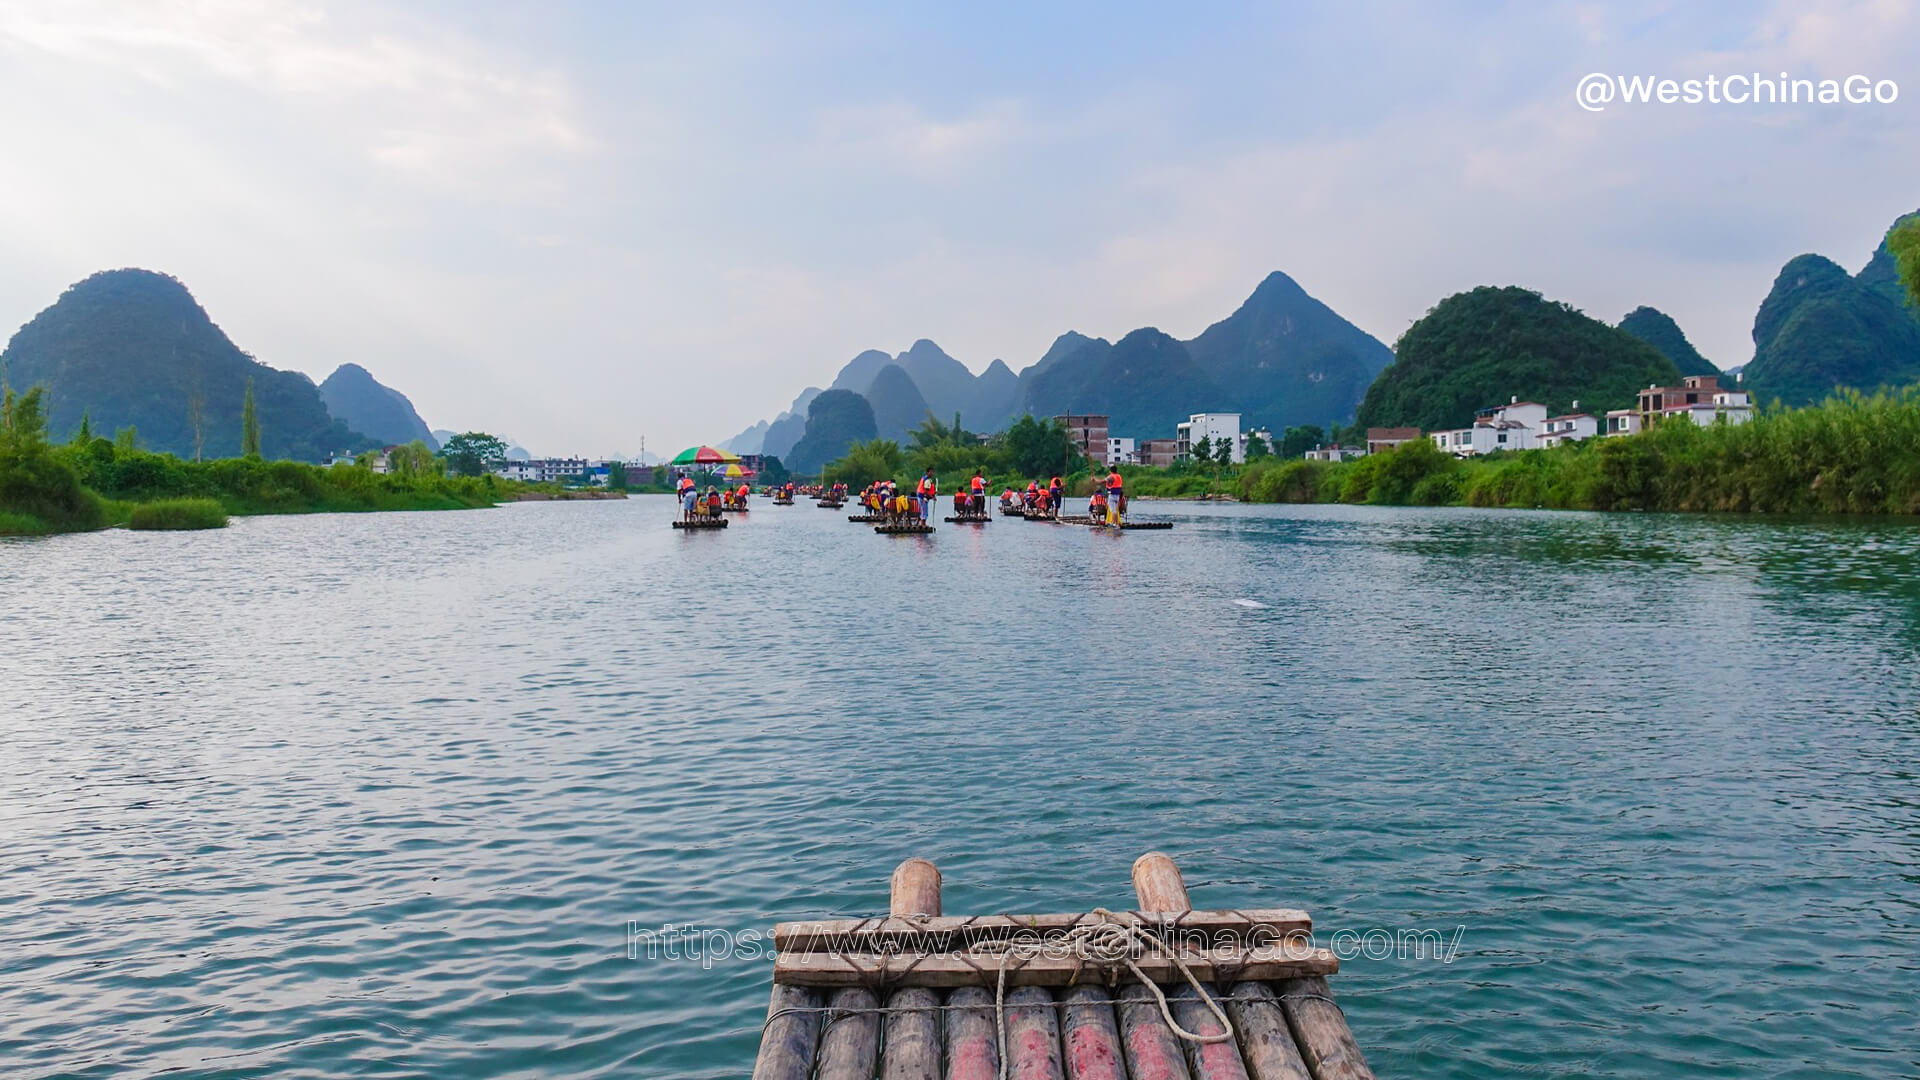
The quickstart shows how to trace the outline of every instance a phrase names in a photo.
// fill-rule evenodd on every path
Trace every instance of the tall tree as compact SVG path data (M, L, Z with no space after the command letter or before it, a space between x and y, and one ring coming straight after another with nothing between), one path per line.
M92 441L92 436L90 420L90 411L83 411L80 424L76 431L73 442L77 446L84 446Z
M261 452L260 447L260 431L255 403L253 379L249 377L246 383L242 414L242 457L259 457Z
M1319 425L1297 425L1286 428L1281 438L1278 453L1280 457L1297 460L1302 458L1306 452L1329 441L1326 432Z
M477 432L466 432L452 437L442 446L441 455L456 474L464 476L479 476L490 471L503 461L508 447L504 441L493 435Z
M625 491L628 485L628 477L625 463L618 461L609 461L608 466L608 489L615 491Z
M1203 436L1201 440L1192 446L1191 453L1194 460L1201 463L1211 463L1214 455L1212 441L1210 436Z
M1888 248L1895 258L1900 278L1905 286L1912 304L1920 308L1920 218L1913 218L1895 229L1888 238Z

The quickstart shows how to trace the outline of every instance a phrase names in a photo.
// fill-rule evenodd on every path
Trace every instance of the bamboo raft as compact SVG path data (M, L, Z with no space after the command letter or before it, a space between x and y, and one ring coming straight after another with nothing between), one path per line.
M729 527L729 521L723 517L711 517L707 518L700 518L689 521L679 520L672 522L672 527L676 529L710 529L725 528Z
M1116 528L1122 530L1165 530L1173 528L1173 523L1166 521L1154 521L1132 522L1124 521L1118 526L1110 525L1104 522L1095 521L1088 523L1094 528Z
M794 505L794 500L790 498L785 498L776 496L773 501L773 505Z
M851 522L866 523L873 523L887 521L887 515L875 513L863 513L861 514L848 515L847 520Z
M874 527L874 531L878 534L927 534L935 531L934 527L923 520L906 520L908 521L891 522L879 524Z
M824 500L816 503L816 507L827 509L840 509L844 507L844 501L830 500Z
M943 520L948 523L965 524L985 524L991 521L991 516L984 513L974 514L961 514L946 516Z
M1310 946L1310 918L1298 910L1193 911L1178 867L1164 854L1148 853L1135 862L1132 875L1140 910L1066 915L942 917L939 870L924 859L907 859L893 873L888 917L776 925L774 983L753 1079L765 1080L998 1080L1003 1074L1016 1080L1374 1080L1324 977L1338 970L1333 954ZM1160 948L1074 956L1073 942L1125 926L1142 928Z

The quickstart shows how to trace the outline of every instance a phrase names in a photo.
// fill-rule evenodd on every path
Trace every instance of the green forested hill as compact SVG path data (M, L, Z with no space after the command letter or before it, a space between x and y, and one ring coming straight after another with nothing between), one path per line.
M816 396L809 405L804 434L783 459L783 463L793 472L809 475L817 474L826 463L843 455L852 444L873 439L878 435L873 409L864 397L851 391L830 389Z
M1383 370L1368 390L1357 415L1360 424L1384 426L1415 425L1428 430L1465 426L1479 409L1508 402L1512 397L1543 403L1552 413L1564 412L1577 400L1582 411L1598 413L1632 405L1639 389L1655 383L1675 384L1681 375L1672 362L1644 341L1528 289L1485 286L1446 299L1406 331L1395 348L1396 361Z
M1675 321L1661 310L1642 305L1622 319L1617 328L1653 346L1674 363L1682 375L1717 375L1721 370L1697 351Z
M316 386L305 375L266 367L234 345L177 279L147 270L125 269L99 272L74 285L15 334L0 358L0 376L17 389L46 386L50 432L57 438L76 430L84 414L97 435L135 427L142 447L186 457L235 457L241 453L241 417L248 379L253 381L264 456L316 461L330 451L364 448L374 443L331 417Z
M1745 370L1746 382L1759 397L1798 406L1818 401L1840 386L1871 390L1884 386L1903 386L1920 380L1920 315L1907 300L1885 240L1857 277L1823 256L1805 253L1787 262L1757 313L1753 329L1755 357Z

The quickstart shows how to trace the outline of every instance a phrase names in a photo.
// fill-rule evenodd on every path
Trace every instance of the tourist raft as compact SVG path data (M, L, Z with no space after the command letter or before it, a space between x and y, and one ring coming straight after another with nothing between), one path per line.
M1324 979L1338 969L1331 952L1312 947L1308 914L1293 909L1193 911L1177 866L1165 854L1149 853L1135 862L1132 875L1140 909L1077 914L950 917L942 915L939 871L925 859L908 859L893 872L889 916L857 920L777 924L772 995L753 1080L1351 1080L1374 1077Z

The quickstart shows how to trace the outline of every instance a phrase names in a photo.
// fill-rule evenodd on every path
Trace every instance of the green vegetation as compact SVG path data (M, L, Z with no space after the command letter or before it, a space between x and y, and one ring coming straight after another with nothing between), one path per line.
M144 270L124 269L98 273L76 284L14 334L0 358L0 369L14 387L45 386L46 423L56 437L67 437L89 413L93 430L105 432L136 427L148 448L193 459L242 455L246 385L252 380L260 451L266 457L318 461L333 451L355 451L378 445L331 417L316 386L303 374L266 367L234 345L176 278Z
M1681 375L1717 375L1721 370L1705 358L1695 349L1676 322L1669 316L1655 308L1641 305L1619 322L1619 329L1653 346L1675 364Z
M228 513L218 501L210 498L173 498L144 503L133 507L128 516L128 527L135 530L194 530L222 528L228 524Z
M452 509L489 506L511 496L519 487L492 476L448 477L421 444L395 450L400 467L382 476L364 465L327 467L249 457L195 462L138 449L131 429L123 429L118 439L84 438L60 446L47 442L41 388L20 395L6 390L0 412L0 535L31 535L90 530L121 522L143 528L218 527L226 515L336 511Z
M1680 380L1675 364L1646 342L1527 289L1482 287L1447 298L1407 330L1395 347L1395 359L1371 385L1357 413L1360 425L1420 426L1424 431L1462 427L1471 422L1477 410L1518 399L1543 403L1552 414L1568 411L1576 399L1583 411L1596 412L1633 405L1638 390L1651 384L1672 385Z
M1920 514L1920 387L1866 395L1848 390L1812 408L1767 410L1745 424L1702 427L1681 420L1661 423L1638 435L1458 460L1421 438L1389 452L1337 464L1302 461L1261 461L1241 469L1236 476L1238 496L1256 502L1340 502L1385 505L1464 505L1494 507L1788 513Z
M107 523L107 511L100 498L83 487L78 472L46 438L43 390L37 387L21 395L9 389L0 390L0 534L39 534L100 528Z
M462 477L479 477L487 474L505 460L505 455L508 448L504 441L493 435L477 432L466 432L449 438L439 454L452 472Z

